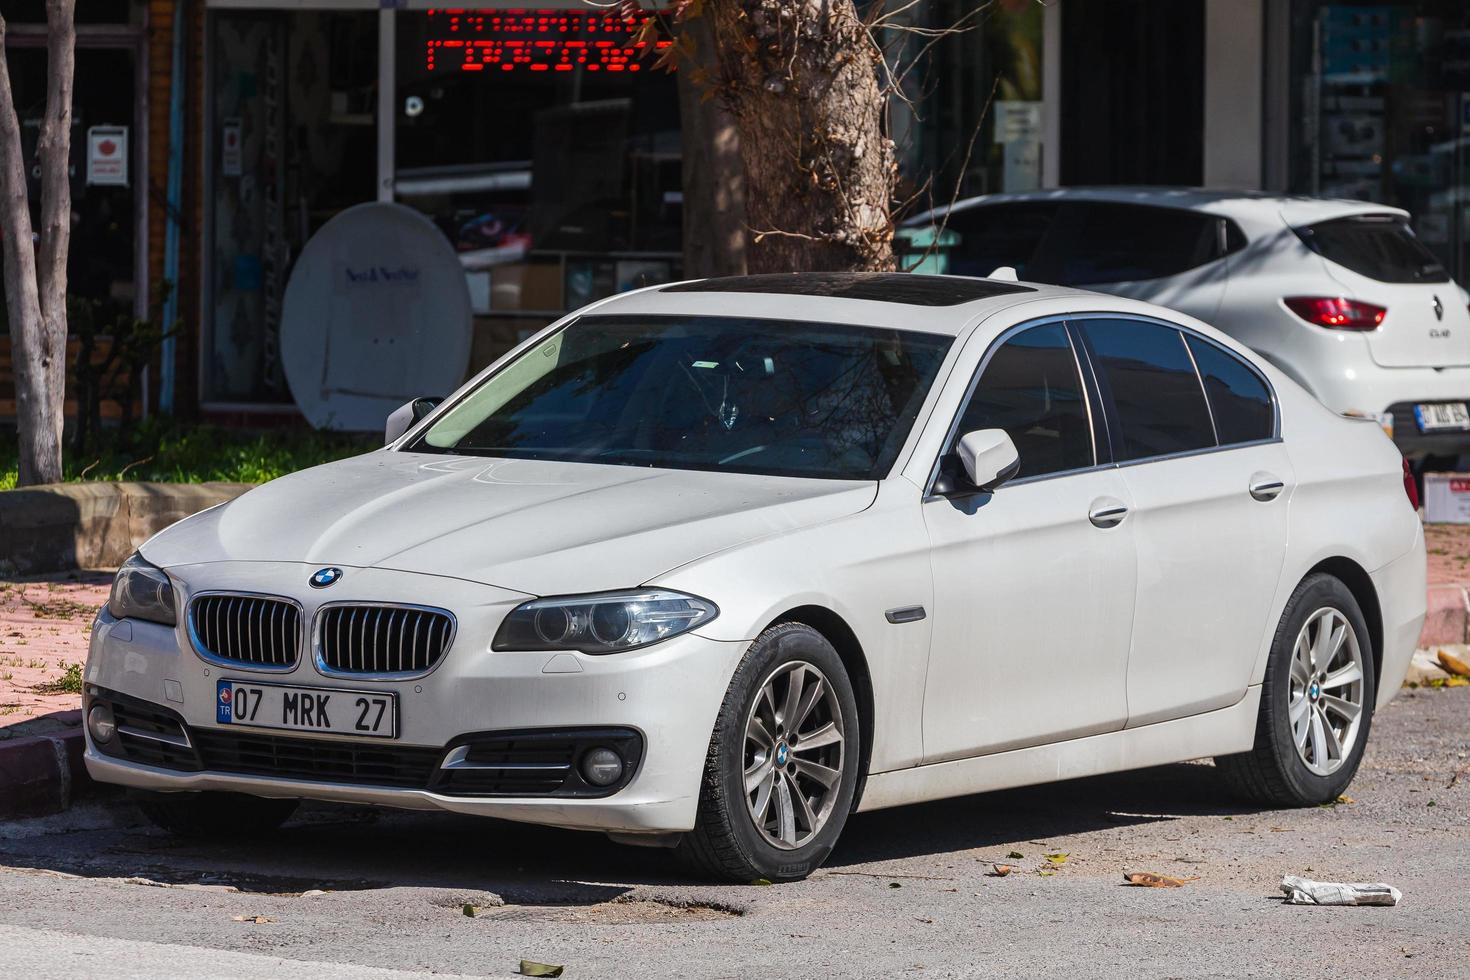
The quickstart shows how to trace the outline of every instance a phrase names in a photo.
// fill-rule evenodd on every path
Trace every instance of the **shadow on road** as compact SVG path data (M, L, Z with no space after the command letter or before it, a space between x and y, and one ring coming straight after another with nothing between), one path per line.
M403 887L423 887L491 891L513 904L588 904L613 900L633 886L689 883L668 851L614 845L601 836L456 815L308 804L289 825L267 838L252 840L184 840L153 829L122 796L108 807L116 819L75 826L59 823L55 832L0 835L0 865L93 878L139 878L170 885L228 886L254 893L298 893L316 888L341 891ZM1168 820L1180 815L1250 813L1229 800L1211 766L1184 764L1124 774L986 794L853 816L828 865L841 867L1086 833L1103 828Z

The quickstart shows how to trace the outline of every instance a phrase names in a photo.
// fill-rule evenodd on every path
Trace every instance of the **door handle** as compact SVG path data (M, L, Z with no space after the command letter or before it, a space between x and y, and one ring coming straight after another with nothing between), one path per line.
M1100 528L1110 528L1119 525L1126 517L1129 511L1128 507L1118 500L1107 498L1103 498L1094 502L1088 514L1088 518L1093 525Z
M1256 501L1267 502L1275 499L1285 488L1284 482L1268 473L1258 473L1253 475L1249 487L1249 493Z

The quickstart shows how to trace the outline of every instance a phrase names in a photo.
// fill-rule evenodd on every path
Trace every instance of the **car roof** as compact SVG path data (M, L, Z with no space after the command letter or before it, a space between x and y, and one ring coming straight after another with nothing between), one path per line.
M822 273L812 272L695 280L646 288L608 298L582 310L578 316L643 315L718 316L858 325L957 336L970 324L1017 305L1064 298L1081 299L1087 307L1107 306L1121 310L1139 305L1132 301L1060 286L973 277L928 275L913 273Z
M955 212L977 206L1022 202L1100 201L1196 210L1221 216L1259 219L1277 215L1292 227L1361 214L1393 214L1408 218L1408 213L1396 207L1365 201L1318 198L1258 191L1156 186L1094 186L984 195L955 202L952 207ZM906 226L923 225L944 214L947 208L934 209L905 222Z

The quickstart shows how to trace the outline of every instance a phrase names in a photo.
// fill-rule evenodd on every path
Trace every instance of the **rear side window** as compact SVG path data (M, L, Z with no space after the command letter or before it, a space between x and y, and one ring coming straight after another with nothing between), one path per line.
M1220 445L1228 445L1269 439L1274 436L1274 409L1270 391L1263 379L1250 367L1234 355L1219 347L1195 336L1187 336L1187 342L1205 387Z
M1416 237L1407 223L1393 215L1366 215L1328 221L1294 230L1306 245L1324 258L1363 276L1385 283L1447 283L1450 277L1443 265Z
M1163 207L1091 202L1081 205L1077 223L1054 263L1045 280L1071 286L1148 280L1178 274L1222 257L1226 252L1227 224L1220 218L1209 214Z
M1114 439L1114 456L1121 462L1214 447L1217 442L1203 391L1182 334L1178 330L1149 322L1124 319L1089 319L1078 322L1092 351L1106 399L1110 397L1121 431Z
M1011 338L993 353L961 418L957 436L980 429L1001 428L1008 432L1020 453L1020 476L1029 477L1093 466L1095 460L1091 426L1074 353L1065 327L1060 322L1032 327Z
M1041 203L1014 203L977 207L951 213L945 229L955 234L959 241L949 249L948 272L958 275L987 276L999 266L1013 266L1022 280L1034 277L1033 260L1057 213L1058 205Z

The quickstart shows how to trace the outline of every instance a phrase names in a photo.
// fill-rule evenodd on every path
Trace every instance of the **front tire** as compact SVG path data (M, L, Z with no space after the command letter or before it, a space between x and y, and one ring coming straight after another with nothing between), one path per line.
M300 801L293 799L271 799L224 792L185 792L181 793L151 793L137 800L140 810L157 826L177 836L205 838L249 838L273 831L282 825L297 809Z
M1288 601L1272 645L1263 682L1254 748L1251 752L1215 759L1216 765L1235 792L1258 803L1280 807L1310 806L1335 801L1355 777L1370 730L1376 690L1370 635L1360 607L1349 589L1336 577L1318 573L1305 578Z
M737 668L718 715L707 756L695 828L678 844L678 856L697 873L733 881L795 881L806 877L826 859L841 832L851 809L858 775L860 735L856 701L847 671L832 645L817 630L800 623L782 623L768 629L755 640Z

